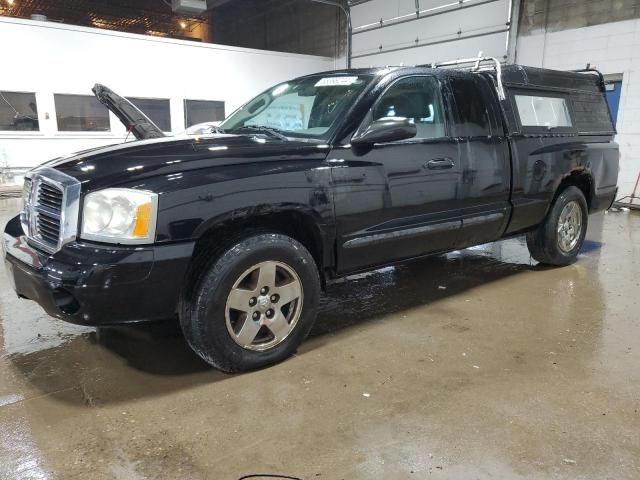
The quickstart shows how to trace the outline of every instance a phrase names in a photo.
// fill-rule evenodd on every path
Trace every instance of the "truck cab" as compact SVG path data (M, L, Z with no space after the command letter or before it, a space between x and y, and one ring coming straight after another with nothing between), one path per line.
M422 254L457 249L527 232L543 220L561 184L580 187L591 211L608 208L615 198L618 166L618 146L612 141L615 133L608 111L602 78L595 72L555 72L518 66L500 68L501 85L497 84L496 73L424 68L401 69L390 75L373 101L355 135L356 139L371 124L389 117L410 118L417 132L410 138L353 148L353 138L348 137L328 156L349 169L334 169L336 222L338 235L338 270L348 272L390 261L390 252L395 252L398 260Z

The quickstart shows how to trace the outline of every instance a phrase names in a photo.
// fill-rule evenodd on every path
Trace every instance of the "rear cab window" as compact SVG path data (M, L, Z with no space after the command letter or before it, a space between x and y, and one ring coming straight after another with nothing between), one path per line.
M474 74L466 76L453 76L448 80L454 95L456 109L455 136L466 138L500 136L504 133L496 106L498 104L494 101L495 95L491 90L485 79Z

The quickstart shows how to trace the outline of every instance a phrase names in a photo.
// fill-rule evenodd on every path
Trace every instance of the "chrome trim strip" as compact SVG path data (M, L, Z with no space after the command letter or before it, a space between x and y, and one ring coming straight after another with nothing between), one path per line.
M384 233L375 234L363 237L359 237L348 241L343 244L343 248L347 249L368 246L383 243L392 240L398 240L434 233L459 229L461 228L461 220L455 220L429 225L411 228Z
M484 214L476 215L462 219L463 224L463 228L465 227L479 225L495 221L503 221L506 213L500 213Z

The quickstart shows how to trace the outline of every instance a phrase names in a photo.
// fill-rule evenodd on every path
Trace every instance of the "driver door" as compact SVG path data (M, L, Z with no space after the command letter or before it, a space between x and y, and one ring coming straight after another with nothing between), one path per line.
M338 243L337 248L339 273L346 273L453 248L461 226L456 210L458 206L457 194L461 178L461 172L457 140L449 136L445 108L440 81L432 76L411 76L398 79L383 92L365 119L365 124L387 117L402 117L412 119L417 128L417 136L411 139L372 145L364 152L357 149L337 150L330 153L328 161L337 164L332 170L333 187Z

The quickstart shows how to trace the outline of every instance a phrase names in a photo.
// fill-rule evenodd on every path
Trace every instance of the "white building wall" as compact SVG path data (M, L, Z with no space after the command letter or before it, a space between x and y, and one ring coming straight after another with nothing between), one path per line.
M616 139L620 146L622 158L619 183L621 196L631 194L640 169L640 20L630 20L575 29L522 36L518 38L516 62L521 64L563 70L584 68L589 63L605 74L623 74L622 92L617 123L618 135Z
M172 130L184 130L183 99L212 100L225 101L227 115L255 95L277 83L297 76L335 68L334 60L329 58L247 49L161 38L44 22L0 17L0 90L36 92L40 132L0 132L0 168L34 166L55 157L84 149L120 142L125 138L125 129L115 116L111 115L111 132L92 132L62 133L57 131L53 94L60 93L92 95L90 88L96 83L105 84L123 96L159 98L169 98L171 102Z

